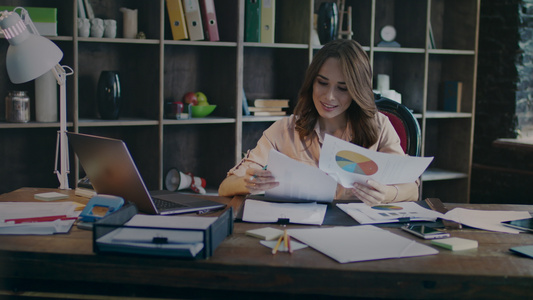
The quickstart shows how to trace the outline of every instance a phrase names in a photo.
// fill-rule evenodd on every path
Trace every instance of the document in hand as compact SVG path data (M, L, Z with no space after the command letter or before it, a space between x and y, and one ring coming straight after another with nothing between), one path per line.
M273 149L269 152L268 165L268 169L280 184L276 187L266 191L265 196L273 198L283 198L305 200L323 202L332 202L335 196L336 189L337 185L336 181L318 168L306 164L295 160Z
M359 226L336 227L322 228L296 229L287 230L290 236L304 243L341 263L408 257L420 256L437 254L438 250L415 241L392 233L386 230L370 225L363 225Z
M384 184L397 184L413 182L417 180L432 161L434 157L413 157L379 152L367 149L334 137L326 134L321 151L319 163L319 168L325 172L346 188L350 188L354 182L365 183L369 178Z

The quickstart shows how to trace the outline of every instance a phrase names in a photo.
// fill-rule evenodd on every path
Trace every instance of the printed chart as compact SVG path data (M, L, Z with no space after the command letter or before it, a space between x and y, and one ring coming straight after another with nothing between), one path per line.
M337 152L335 159L338 166L344 170L348 172L367 176L375 174L378 170L378 167L376 163L367 157L358 153L351 151L345 150Z

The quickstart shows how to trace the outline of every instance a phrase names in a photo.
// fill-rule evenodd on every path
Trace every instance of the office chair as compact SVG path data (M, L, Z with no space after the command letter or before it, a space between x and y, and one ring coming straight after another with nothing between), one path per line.
M420 156L421 148L421 132L418 121L410 110L404 105L390 99L382 97L375 93L376 105L379 111L388 117L399 136L401 141L401 145L405 153L411 156Z

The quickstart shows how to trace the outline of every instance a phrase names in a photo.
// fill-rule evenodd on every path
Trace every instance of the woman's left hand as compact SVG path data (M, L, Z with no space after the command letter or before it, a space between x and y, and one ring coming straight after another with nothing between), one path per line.
M396 189L392 186L385 185L371 179L366 181L366 185L358 183L354 183L353 186L352 193L360 200L366 204L370 206L386 203L387 198L387 194L391 188L395 190L396 193Z

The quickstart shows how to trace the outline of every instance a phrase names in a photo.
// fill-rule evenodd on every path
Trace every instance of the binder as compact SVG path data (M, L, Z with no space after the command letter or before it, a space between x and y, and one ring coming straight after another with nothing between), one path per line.
M181 0L167 0L166 3L169 17L170 25L174 41L175 40L180 40L189 38L186 25L184 12L183 7Z
M275 0L261 0L261 22L260 39L261 43L274 43L275 23Z
M245 5L245 42L260 42L261 13L261 0L246 0Z
M183 0L183 4L189 36L189 40L204 40L204 35L200 8L198 0Z
M202 17L206 39L210 41L220 41L219 37L218 26L215 9L214 0L200 0L201 9Z

